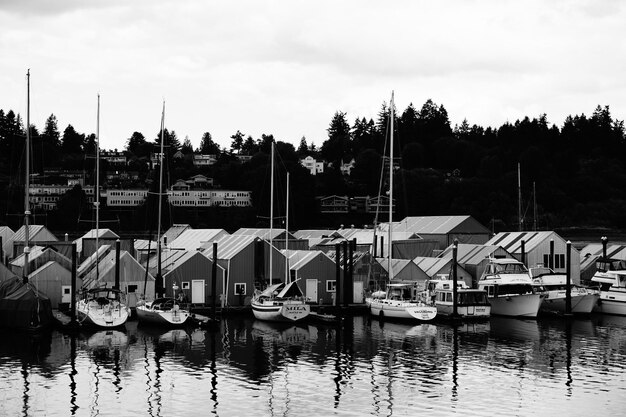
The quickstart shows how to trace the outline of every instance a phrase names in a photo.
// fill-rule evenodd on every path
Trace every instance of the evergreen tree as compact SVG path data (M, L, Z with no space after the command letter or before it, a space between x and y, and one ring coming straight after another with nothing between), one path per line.
M44 139L55 148L60 148L60 134L58 130L57 123L57 119L55 115L51 114L46 121L44 130L43 135Z
M200 142L199 153L206 155L218 155L220 152L220 148L218 144L214 142L210 133L209 132L205 132L202 137Z
M239 154L241 152L244 142L244 134L242 133L238 130L236 133L231 136L232 141L231 144L231 151L235 151Z
M257 144L252 137L253 136L248 136L244 142L241 149L242 153L246 155L252 155L256 154L259 150L259 148Z
M302 159L309 155L309 150L307 146L306 138L303 136L300 141L299 148L298 146L297 153L299 158Z
M186 136L184 140L181 148L181 152L184 154L192 154L193 152L193 147L191 142L188 136Z
M77 133L74 128L70 123L64 131L61 144L61 148L64 154L79 154L83 152L83 143L85 139L85 135Z
M346 119L346 114L337 110L328 128L328 140L323 143L321 149L322 157L327 161L337 166L343 160L348 159L351 155L350 127Z
M131 137L127 139L126 146L126 150L131 153L138 157L143 156L147 156L150 152L150 147L145 146L147 142L143 134L139 132L135 131L131 136Z

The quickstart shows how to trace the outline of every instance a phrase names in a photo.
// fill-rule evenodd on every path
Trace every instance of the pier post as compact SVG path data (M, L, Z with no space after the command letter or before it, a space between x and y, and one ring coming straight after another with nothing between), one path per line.
M335 248L336 275L335 292L335 307L339 307L340 303L340 292L341 270L341 243L336 243Z
M76 287L77 273L77 244L72 242L71 251L71 262L72 260L71 269L71 285L70 318L70 323L75 326L76 323L76 299L77 291Z
M571 259L571 242L568 240L566 244L566 292L565 315L572 315L571 306L571 265L570 267Z
M603 251L602 253L603 259L606 260L607 256L607 249L608 239L605 235L601 238Z
M344 279L344 304L347 305L354 303L353 296L353 262L354 252L356 249L356 238L352 239L354 240L348 242L348 270L347 279Z
M217 242L213 242L213 247L212 273L211 290L212 303L211 310L211 316L214 321L216 320L216 290L217 284L216 286L217 274L217 256L218 246Z
M115 280L114 289L120 290L120 254L121 244L120 239L117 239L115 245Z
M525 240L521 240L521 261L524 265L528 267L528 266L526 263L526 255L525 244Z
M457 289L457 284L458 280L457 275L457 259L458 243L458 239L454 239L453 244L452 270L453 296L453 305L452 318L458 318L458 310Z
M348 241L344 240L342 243L343 261L343 276L340 283L338 283L337 288L340 289L342 297L338 297L340 301L340 306L345 306L345 299L346 295L345 294L347 277L348 273Z
M553 269L555 268L554 261L554 256L555 252L554 245L554 241L552 238L550 241L550 245L549 264L549 268Z

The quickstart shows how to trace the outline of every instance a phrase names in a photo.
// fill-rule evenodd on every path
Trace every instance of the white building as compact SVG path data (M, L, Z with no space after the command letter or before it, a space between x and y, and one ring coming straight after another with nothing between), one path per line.
M101 152L100 153L100 157L105 160L107 160L109 164L120 165L126 165L127 161L127 158L122 151L103 151Z
M216 155L212 155L194 154L193 157L193 164L198 167L201 166L209 166L214 164L217 160Z
M65 193L71 190L77 185L74 180L70 180L67 185L52 185L34 184L29 186L29 203L32 209L48 210L56 210L58 201L65 195ZM86 195L88 203L93 203L94 197L94 186L86 186L82 188Z
M306 168L310 171L311 175L315 175L319 173L323 173L324 171L324 163L323 161L319 161L319 162L311 156L310 155L305 158L300 160L301 165Z
M110 207L132 207L140 205L144 202L147 197L148 193L148 189L111 189L107 191L106 205Z

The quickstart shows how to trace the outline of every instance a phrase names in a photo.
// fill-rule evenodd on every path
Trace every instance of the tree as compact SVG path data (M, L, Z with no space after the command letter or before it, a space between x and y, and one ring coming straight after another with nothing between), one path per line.
M244 141L244 134L237 130L237 132L231 136L232 141L231 144L231 149L235 152L240 153L242 149Z
M218 144L214 142L210 133L205 131L201 139L199 150L199 154L210 155L216 155L220 153L220 148Z
M309 149L307 145L306 138L303 136L300 141L299 148L298 146L297 153L299 158L305 158L309 153Z
M44 130L43 135L45 140L53 146L57 148L60 147L60 134L58 130L57 123L57 119L55 115L51 114L46 121Z
M271 144L276 141L275 140L272 134L266 135L267 134L262 134L260 140L259 138L258 143L259 151L268 154L270 154L271 150Z
M189 154L193 153L193 147L191 142L188 136L186 136L184 140L181 148L181 152L184 154Z
M248 136L244 142L242 146L241 151L246 155L252 155L256 154L259 150L259 148L257 144L252 137L253 136Z
M61 144L61 148L64 154L79 154L83 152L83 143L85 139L85 135L77 133L74 128L70 123L64 131Z
M328 140L323 143L321 149L322 156L325 160L337 165L343 159L348 157L351 151L350 146L350 128L346 118L346 113L338 111L334 115L328 129Z
M136 131L132 133L131 137L127 139L126 146L126 150L131 153L138 157L141 156L148 156L142 153L146 150L145 145L147 142L143 134Z

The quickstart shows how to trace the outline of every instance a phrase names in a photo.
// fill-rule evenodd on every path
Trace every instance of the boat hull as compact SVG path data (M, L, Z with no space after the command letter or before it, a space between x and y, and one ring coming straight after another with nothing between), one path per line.
M523 294L521 295L508 295L497 297L492 297L488 298L491 305L491 314L494 315L514 317L536 318L543 299L540 294Z
M294 322L299 321L307 317L310 312L310 306L303 302L295 301L267 301L263 302L253 301L252 306L253 313L256 319L267 321L284 322Z
M490 317L491 313L491 305L461 305L457 307L457 315L464 319L486 320ZM436 303L437 312L437 316L448 317L452 316L453 312L453 305L450 303Z
M421 305L417 303L392 300L369 299L368 301L371 315L383 319L411 320L414 321L429 321L435 318L437 314L437 308L433 306Z
M626 289L621 289L618 290L601 291L599 300L594 308L594 312L616 315L626 315Z
M136 308L137 318L140 323L164 326L172 327L183 326L188 322L190 316L188 311L181 309L162 310L158 309L154 309L148 304L144 305L138 305Z
M546 293L540 308L540 312L562 314L566 313L566 299L564 291L559 291L557 292L550 292ZM599 294L572 294L571 299L571 313L576 314L590 314L596 305L600 297Z
M78 322L85 326L91 326L101 328L115 328L124 326L130 315L129 308L123 304L117 307L105 306L101 306L93 302L86 302L82 300L76 304L76 311Z

